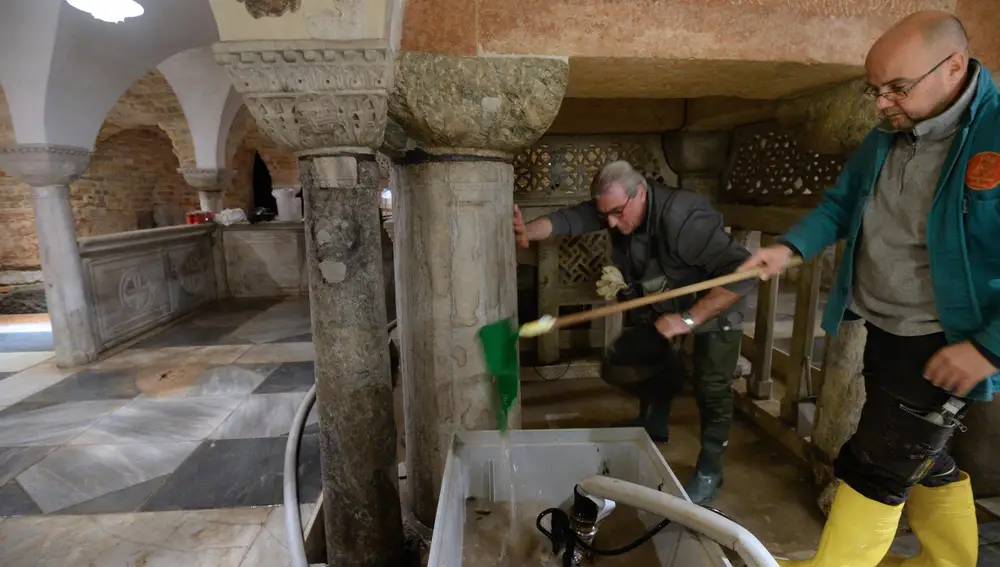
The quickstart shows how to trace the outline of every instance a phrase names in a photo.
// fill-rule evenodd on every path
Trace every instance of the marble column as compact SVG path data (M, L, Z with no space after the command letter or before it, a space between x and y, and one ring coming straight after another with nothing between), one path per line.
M36 229L47 307L52 326L56 365L63 367L72 367L91 362L97 358L97 341L91 308L88 304L83 268L76 237L73 213L69 199L69 184L86 170L91 153L88 149L61 146L26 144L0 148L0 169L30 185L32 195Z
M703 132L681 131L666 133L663 138L664 153L669 166L678 175L680 187L701 193L715 201L718 197L723 172L728 162L732 131L724 130Z
M222 211L224 192L229 183L231 176L228 169L197 168L182 168L178 170L182 175L187 183L198 190L199 194L200 210L218 213Z
M398 315L404 389L407 467L416 519L432 525L447 452L456 430L496 430L498 401L494 382L487 374L475 333L486 324L517 315L515 244L512 229L514 175L512 154L532 144L545 132L558 112L568 79L568 63L552 58L491 58L402 53L397 60L396 83L389 105L392 116L421 146L398 159L400 184L393 196ZM519 406L511 414L511 427L520 427Z
M217 60L226 68L262 131L277 143L297 152L305 203L306 237L321 444L326 544L329 565L339 567L396 566L402 563L404 545L397 474L396 447L380 243L378 168L374 152L382 143L387 117L386 108L387 90L392 78L391 55L383 42L291 41L224 42L216 45Z

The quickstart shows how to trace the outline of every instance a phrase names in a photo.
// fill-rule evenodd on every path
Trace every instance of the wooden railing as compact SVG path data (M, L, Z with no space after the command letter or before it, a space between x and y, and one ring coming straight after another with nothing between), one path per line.
M759 282L757 305L753 336L744 335L741 352L751 361L751 373L741 394L740 404L766 429L802 457L806 441L799 424L800 405L817 399L822 386L824 369L812 356L816 336L821 277L821 258L817 257L797 268L794 314L789 351L785 352L775 347L776 314L779 300L779 285L788 278L781 277ZM734 237L747 242L752 232L760 232L760 247L771 244L807 213L809 209L731 205L717 205ZM839 265L842 247L838 244L835 265ZM824 350L829 349L829 341L824 341Z

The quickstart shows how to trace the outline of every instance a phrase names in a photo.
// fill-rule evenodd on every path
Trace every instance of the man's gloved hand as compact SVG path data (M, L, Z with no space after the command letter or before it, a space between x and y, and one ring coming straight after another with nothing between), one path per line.
M625 281L619 269L613 266L606 266L602 268L602 274L597 283L597 293L603 298L608 301L616 299L619 292L629 288Z

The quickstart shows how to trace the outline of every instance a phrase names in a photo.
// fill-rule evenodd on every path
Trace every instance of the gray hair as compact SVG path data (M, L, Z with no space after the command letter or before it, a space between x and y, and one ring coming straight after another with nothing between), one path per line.
M613 184L620 184L628 197L636 197L640 185L645 186L646 181L643 175L634 169L630 163L624 160L618 160L604 165L595 177L591 187L591 195L596 198L600 196L610 189Z

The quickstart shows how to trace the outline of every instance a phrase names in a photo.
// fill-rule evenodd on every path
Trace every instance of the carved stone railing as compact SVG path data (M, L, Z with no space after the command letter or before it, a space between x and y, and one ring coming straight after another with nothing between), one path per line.
M259 224L236 224L222 228L225 265L229 294L233 297L268 297L308 295L309 287L305 250L305 230L303 222L279 222L273 221Z
M103 351L192 311L218 298L216 263L213 250L216 231L215 224L159 228L83 238L78 241L84 269L89 304L97 328L98 350Z

